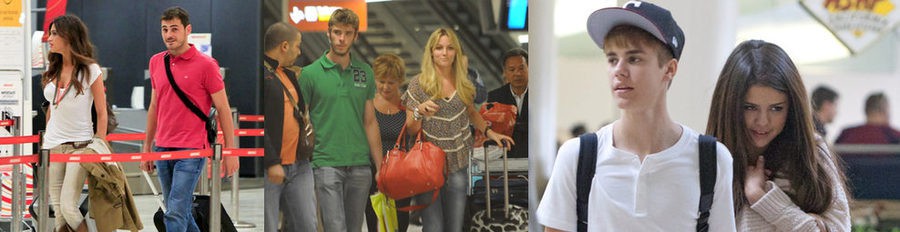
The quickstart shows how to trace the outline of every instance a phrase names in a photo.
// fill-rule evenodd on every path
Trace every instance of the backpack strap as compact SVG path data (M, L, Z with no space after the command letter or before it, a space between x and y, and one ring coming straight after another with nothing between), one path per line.
M701 194L699 204L699 217L697 220L697 224L696 231L705 232L709 230L708 219L710 214L709 211L713 201L714 189L717 173L716 138L708 135L700 135L699 140L699 170Z
M577 223L577 232L583 232L587 231L587 224L588 200L593 178L595 173L597 156L597 152L598 138L596 133L590 132L580 136L580 147L576 178L576 191L577 195L576 199Z

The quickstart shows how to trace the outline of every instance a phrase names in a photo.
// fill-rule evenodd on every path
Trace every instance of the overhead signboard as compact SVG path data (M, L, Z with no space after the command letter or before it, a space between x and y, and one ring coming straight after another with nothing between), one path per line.
M891 29L895 27L900 18L896 3L900 0L802 0L801 4L810 14L824 25L849 49L851 53L858 53L880 38L884 33L890 33Z
M289 22L303 32L323 32L328 30L328 22L332 13L337 9L346 8L356 13L359 17L359 31L363 32L367 30L367 8L365 0L289 0L286 14Z

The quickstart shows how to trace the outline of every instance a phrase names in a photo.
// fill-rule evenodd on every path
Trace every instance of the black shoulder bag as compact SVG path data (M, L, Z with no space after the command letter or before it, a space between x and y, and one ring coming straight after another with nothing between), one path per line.
M580 149L576 175L576 201L577 223L577 231L582 232L587 231L588 200L593 178L595 173L598 141L597 134L592 132L580 136ZM705 232L709 230L708 220L713 199L717 172L716 167L717 162L716 151L716 138L708 135L700 135L699 140L699 171L701 195L699 203L699 217L697 220L696 231Z
M211 108L210 111L209 116L205 116L199 108L191 102L187 96L179 87L176 83L172 74L170 66L170 57L167 53L164 58L165 64L165 68L167 76L171 86L177 95L184 105L188 108L198 117L205 122L207 133L207 140L210 146L215 143L216 138L217 134L217 127L215 119L216 113L215 107Z

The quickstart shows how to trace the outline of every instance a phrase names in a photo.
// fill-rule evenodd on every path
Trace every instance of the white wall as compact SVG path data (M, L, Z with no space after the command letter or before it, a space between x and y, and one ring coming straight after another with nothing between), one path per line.
M600 128L600 124L610 122L618 118L618 110L612 102L612 96L609 87L609 81L605 59L599 54L595 57L571 57L559 56L558 61L558 94L555 100L558 105L557 124L558 122L557 137L561 142L570 137L570 128L577 123L584 123L589 131L594 131Z

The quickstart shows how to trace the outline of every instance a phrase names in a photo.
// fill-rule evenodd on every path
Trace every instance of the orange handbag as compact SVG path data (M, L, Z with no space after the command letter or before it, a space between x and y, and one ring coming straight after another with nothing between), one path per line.
M480 112L482 117L491 127L494 132L512 137L517 117L517 109L515 105L505 104L494 102L489 102L482 105ZM475 133L475 141L476 147L480 147L486 139L483 131L480 133Z
M422 138L422 130L417 133L415 144L407 151L403 151L406 145L405 140L405 132L406 126L404 125L394 147L383 159L380 172L376 178L377 186L380 192L393 199L402 199L414 196L429 191L434 191L432 202L436 198L440 189L444 184L445 178L444 173L446 160L444 151L439 147L430 142L425 142ZM417 206L412 206L399 209L406 211L424 208L427 204Z

